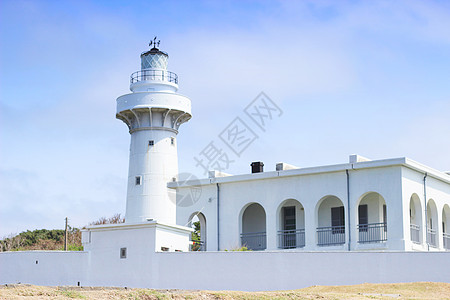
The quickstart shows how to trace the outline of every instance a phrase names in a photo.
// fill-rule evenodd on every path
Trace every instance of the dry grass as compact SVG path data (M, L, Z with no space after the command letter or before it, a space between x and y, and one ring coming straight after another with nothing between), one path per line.
M158 299L240 299L244 300L257 299L450 299L450 284L446 283L421 282L419 283L379 284L365 284L349 286L317 286L291 291L257 292L209 291L163 290L108 288L47 287L28 285L0 286L0 299L121 299L141 299L145 300Z

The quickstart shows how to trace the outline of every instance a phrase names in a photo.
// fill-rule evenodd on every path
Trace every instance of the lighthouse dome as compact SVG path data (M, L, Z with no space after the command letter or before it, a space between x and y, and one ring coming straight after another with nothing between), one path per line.
M141 54L141 68L142 70L147 69L162 69L167 70L168 60L168 54L162 51L155 47L152 48L152 49L148 51Z

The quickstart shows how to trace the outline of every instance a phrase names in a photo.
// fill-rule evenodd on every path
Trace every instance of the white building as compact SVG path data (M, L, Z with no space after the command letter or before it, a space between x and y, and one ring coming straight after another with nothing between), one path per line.
M180 125L191 118L191 101L178 93L178 76L167 70L168 55L158 49L159 43L154 38L152 49L141 54L141 70L131 74L130 93L117 98L117 117L127 125L131 135L126 214L125 223L91 226L84 230L82 237L84 252L33 251L0 253L0 284L21 282L44 285L118 286L160 288L260 290L293 289L316 284L352 284L368 282L450 281L450 241L450 175L430 168L406 158L373 161L352 154L349 163L309 168L299 168L283 163L277 164L276 171L263 172L263 163L252 162L252 173L233 176L212 170L207 179L182 181L178 176L177 136ZM192 228L184 225L198 219L201 225L202 251L189 251ZM223 252L245 246L255 251Z
M185 224L196 215L201 224L201 237L205 244L204 250L220 250L237 248L243 246L256 250L330 251L390 250L401 251L437 251L450 250L450 175L437 171L406 158L371 161L356 155L351 155L349 163L309 168L297 168L281 163L276 165L276 171L231 176L217 172L210 172L210 178L194 182L168 183L172 187L183 193L184 189L201 188L201 195L192 206L177 208L177 224Z

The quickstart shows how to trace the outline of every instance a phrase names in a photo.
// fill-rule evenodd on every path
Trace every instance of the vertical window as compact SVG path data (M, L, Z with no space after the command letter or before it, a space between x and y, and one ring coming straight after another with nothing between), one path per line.
M121 259L125 259L127 255L127 248L120 248L120 257Z
M283 207L283 226L284 232L282 236L283 237L282 241L282 245L281 245L283 249L296 248L297 243L297 239L295 231L296 229L296 213L295 206L291 206L289 207Z
M175 145L175 138L173 137L169 138L171 139L171 145Z
M386 205L383 205L383 219L384 227L384 231L387 231L387 225L386 227L387 221L387 210Z
M296 228L295 210L295 206L291 206L293 207L283 207L284 225L284 230L295 230Z
M344 210L344 206L339 206L341 207L337 207L331 208L331 223L333 228L334 226L332 233L335 234L340 233L344 233L345 219Z
M359 205L358 209L359 227L359 231L367 231L368 227L367 225L368 223L368 205L366 204L362 205Z
M135 179L135 185L141 185L141 176L136 176Z

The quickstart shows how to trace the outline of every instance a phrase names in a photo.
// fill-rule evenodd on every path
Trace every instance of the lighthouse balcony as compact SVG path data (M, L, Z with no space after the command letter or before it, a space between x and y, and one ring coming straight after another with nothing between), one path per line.
M158 81L171 83L176 84L178 84L178 78L177 74L174 73L163 69L145 69L132 73L130 77L130 84L139 83L137 82L146 81Z

